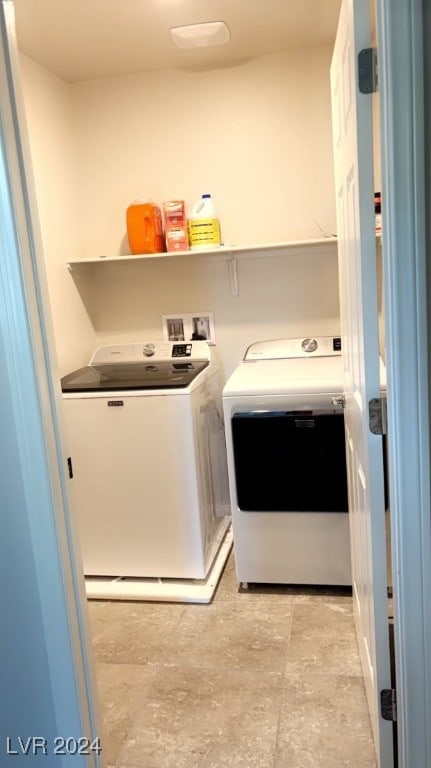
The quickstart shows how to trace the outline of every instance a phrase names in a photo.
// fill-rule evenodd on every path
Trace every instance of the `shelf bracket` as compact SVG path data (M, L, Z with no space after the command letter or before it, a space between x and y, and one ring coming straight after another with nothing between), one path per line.
M227 261L229 272L229 279L230 283L231 295L235 297L239 296L238 270L237 269L237 260L234 255L230 254Z

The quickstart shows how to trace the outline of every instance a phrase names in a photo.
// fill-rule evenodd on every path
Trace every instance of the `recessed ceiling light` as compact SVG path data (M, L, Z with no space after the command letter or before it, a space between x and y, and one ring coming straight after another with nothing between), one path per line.
M186 49L200 47L208 47L208 46L225 44L230 41L230 32L224 21L218 21L216 22L211 22L195 24L173 28L170 29L170 34L172 39L176 46L182 49Z

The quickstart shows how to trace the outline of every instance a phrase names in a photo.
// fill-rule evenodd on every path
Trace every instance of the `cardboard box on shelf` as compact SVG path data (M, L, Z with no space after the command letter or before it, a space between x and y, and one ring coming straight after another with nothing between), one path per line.
M167 252L188 250L189 246L185 208L185 204L183 200L171 200L163 203L166 248Z

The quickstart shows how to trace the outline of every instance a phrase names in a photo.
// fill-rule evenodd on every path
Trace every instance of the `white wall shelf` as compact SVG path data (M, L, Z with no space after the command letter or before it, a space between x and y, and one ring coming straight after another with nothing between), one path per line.
M225 261L228 265L231 292L233 296L239 296L237 261L243 259L259 257L263 258L269 255L294 255L306 252L326 252L330 250L336 253L334 246L337 242L337 237L327 237L325 238L238 246L234 245L224 245L217 248L146 254L133 255L103 256L91 258L72 258L67 263L69 270L82 267L98 265L106 263L114 263L121 264L133 262L141 262L151 259L176 259L188 256L205 256L217 261Z

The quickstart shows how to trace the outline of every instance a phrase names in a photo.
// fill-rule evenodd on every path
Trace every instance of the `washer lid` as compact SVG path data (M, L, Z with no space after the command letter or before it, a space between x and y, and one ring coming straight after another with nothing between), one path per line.
M162 389L177 389L186 388L197 376L201 371L209 365L209 360L172 362L146 360L141 362L129 363L111 363L86 366L65 376L61 380L62 391L70 393Z
M240 363L226 383L223 391L224 397L238 396L298 394L315 393L339 393L343 391L343 370L342 357L338 355L326 357L320 357L261 360L247 360Z

